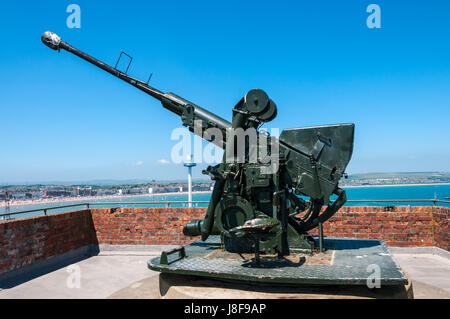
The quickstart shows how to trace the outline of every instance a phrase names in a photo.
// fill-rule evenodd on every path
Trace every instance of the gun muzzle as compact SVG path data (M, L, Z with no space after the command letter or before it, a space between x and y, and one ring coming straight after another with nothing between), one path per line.
M59 50L60 48L61 38L57 35L54 33L50 31L45 31L41 37L41 40L45 45L54 50Z
M185 236L189 236L194 237L192 236L197 236L201 235L201 229L203 222L203 220L193 220L186 224L183 229L183 233Z

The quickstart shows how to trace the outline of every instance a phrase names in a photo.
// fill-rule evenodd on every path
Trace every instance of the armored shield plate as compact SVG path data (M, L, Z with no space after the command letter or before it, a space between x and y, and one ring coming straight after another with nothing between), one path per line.
M335 167L344 172L351 158L353 150L354 130L354 124L337 124L335 125L327 125L311 127L297 128L287 129L283 130L280 136L280 142L296 151L308 156L314 156L321 164L331 168Z

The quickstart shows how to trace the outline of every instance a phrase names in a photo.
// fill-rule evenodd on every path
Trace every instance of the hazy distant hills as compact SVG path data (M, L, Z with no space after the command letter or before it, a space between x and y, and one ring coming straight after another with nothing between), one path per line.
M396 173L374 173L356 174L350 175L348 179L341 180L341 185L383 185L406 184L425 184L446 183L450 183L450 172L398 172Z
M392 178L390 179L398 178L422 178L439 177L450 178L450 172L398 172L394 173L373 173L355 174L349 175L349 178L355 179L362 178L366 179L369 178Z

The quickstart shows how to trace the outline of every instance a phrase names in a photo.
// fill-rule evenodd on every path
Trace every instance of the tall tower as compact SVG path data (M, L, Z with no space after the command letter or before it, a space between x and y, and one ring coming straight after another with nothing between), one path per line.
M9 191L5 191L5 199L4 197L5 203L5 213L10 213L10 199L11 201L10 194L7 192ZM6 215L8 216L4 216L4 220L12 218L11 217L11 215Z
M188 155L187 162L184 163L184 166L188 168L188 198L189 204L188 202L188 207L192 207L192 167L196 166L196 163L192 161L192 155Z

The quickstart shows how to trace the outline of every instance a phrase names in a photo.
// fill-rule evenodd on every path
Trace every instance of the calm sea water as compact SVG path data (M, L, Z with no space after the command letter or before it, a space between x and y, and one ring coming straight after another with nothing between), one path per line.
M415 206L429 206L433 203L421 202L403 202L383 203L371 202L371 200L392 199L431 199L435 198L443 200L447 197L450 197L450 185L420 185L418 186L403 186L373 187L345 188L348 200L363 200L368 201L363 203L346 203L347 206L369 205L370 206L404 206L408 205ZM140 196L132 197L91 200L89 202L101 203L116 202L147 202L170 201L187 201L187 195L150 195L148 196ZM17 206L12 206L9 212L18 212L16 211L39 209L45 207L54 207L64 205L76 204L84 201L78 201L74 201L61 203L47 203ZM193 194L193 201L209 201L210 193L202 193L200 194ZM126 204L122 205L112 205L115 207L146 207L165 206L154 204ZM42 212L24 213L13 217L28 217L42 214ZM47 212L52 213L76 209L72 208L56 209ZM180 207L187 206L186 204L171 204L172 207ZM199 207L206 207L207 203L193 204ZM0 210L0 214L5 213L5 209L3 206ZM100 205L95 207L111 207L111 205ZM440 205L450 207L450 204L445 204L441 203Z

